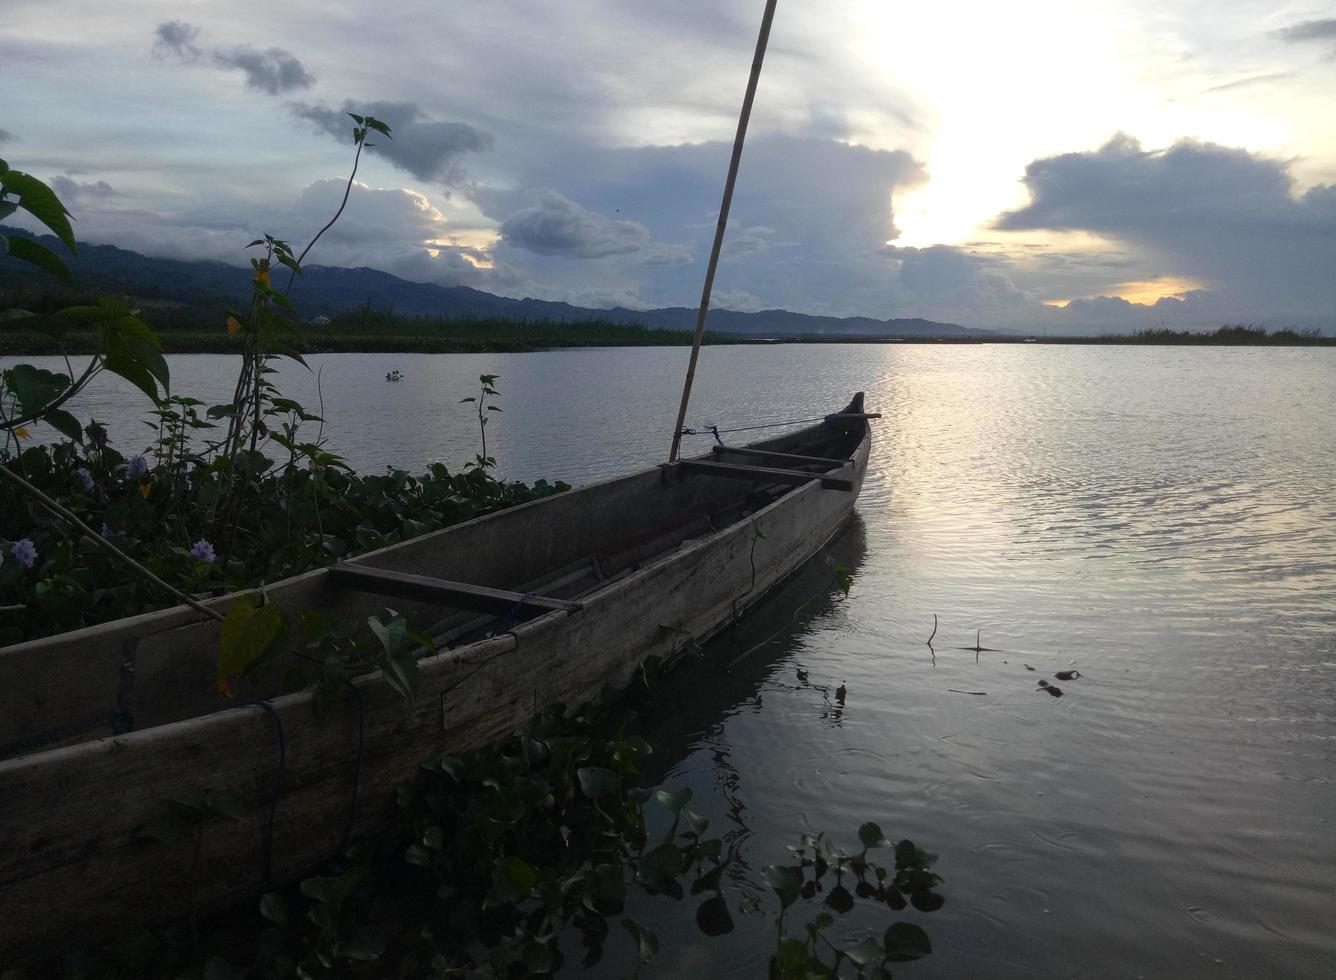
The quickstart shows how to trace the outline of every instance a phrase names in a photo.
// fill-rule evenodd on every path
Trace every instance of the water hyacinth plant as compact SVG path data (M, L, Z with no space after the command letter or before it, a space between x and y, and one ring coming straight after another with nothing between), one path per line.
M69 361L66 374L20 364L0 371L0 540L12 542L0 574L0 646L155 609L191 597L206 597L254 586L566 488L540 480L532 486L499 480L485 451L461 473L436 463L425 473L355 474L323 438L323 420L276 389L274 357L302 358L291 345L299 330L287 292L301 273L301 261L344 211L368 135L390 138L390 127L376 118L352 113L355 158L340 208L300 254L271 234L252 241L250 307L219 314L220 330L241 337L243 348L233 400L216 406L168 390L169 374L154 335L119 298L63 311L54 322L98 329L101 348L80 371ZM104 424L76 419L77 395L108 370L128 380L151 398L155 443L124 452ZM48 186L0 161L0 220L21 207L47 226L72 253L76 248L68 212ZM63 261L43 245L18 236L0 236L6 254L66 279L72 278ZM32 447L29 426L50 425L64 440ZM96 527L136 569L90 539ZM272 277L286 269L287 285L280 288ZM0 311L22 319L25 311Z

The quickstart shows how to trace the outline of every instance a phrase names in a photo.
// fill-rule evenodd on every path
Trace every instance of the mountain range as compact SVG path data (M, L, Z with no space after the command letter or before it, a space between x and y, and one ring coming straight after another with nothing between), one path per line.
M642 310L624 308L592 309L547 300L507 298L467 287L408 281L380 270L307 265L293 296L305 318L366 306L409 317L474 317L565 322L600 320L659 329L692 329L698 310L684 306ZM0 226L0 232L37 238L68 261L79 282L90 291L124 293L133 297L197 305L211 301L244 301L250 293L245 269L218 261L189 261L152 257L110 245L80 244L77 256L72 256L51 236L31 236L22 230ZM710 311L708 325L712 331L761 336L832 335L893 337L960 336L997 337L995 332L917 318L832 317L775 310L744 312L716 308ZM12 283L19 274L27 278L47 276L11 258L0 256L0 283Z

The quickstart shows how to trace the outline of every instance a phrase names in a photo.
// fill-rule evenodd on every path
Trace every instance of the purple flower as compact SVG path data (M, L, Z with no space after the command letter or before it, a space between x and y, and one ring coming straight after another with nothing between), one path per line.
M76 470L76 474L80 481L85 492L90 494L94 487L94 481L91 472L86 468L80 468Z
M216 555L212 545L205 539L202 538L194 543L190 550L191 555L201 562L212 562L216 559Z
M136 454L129 459L126 465L126 479L135 479L144 475L148 472L148 464L146 459L143 454Z
M26 568L31 568L39 555L31 539L23 538L11 545L10 554Z

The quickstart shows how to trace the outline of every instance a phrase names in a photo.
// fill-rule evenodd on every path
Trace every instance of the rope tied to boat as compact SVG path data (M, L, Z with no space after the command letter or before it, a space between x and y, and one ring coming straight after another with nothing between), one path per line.
M721 434L749 431L824 421L830 416L825 415L814 417L777 421L727 428L720 428L714 425L703 426L699 429L685 428L680 429L680 435L712 435L722 445Z

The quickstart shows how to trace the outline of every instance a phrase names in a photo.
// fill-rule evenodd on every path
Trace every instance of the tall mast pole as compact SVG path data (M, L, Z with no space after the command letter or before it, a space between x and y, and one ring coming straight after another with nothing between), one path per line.
M736 133L718 221L706 275L681 402L673 435L669 463L676 462L704 331L714 278L724 236L750 115L767 44L777 0L767 0Z

